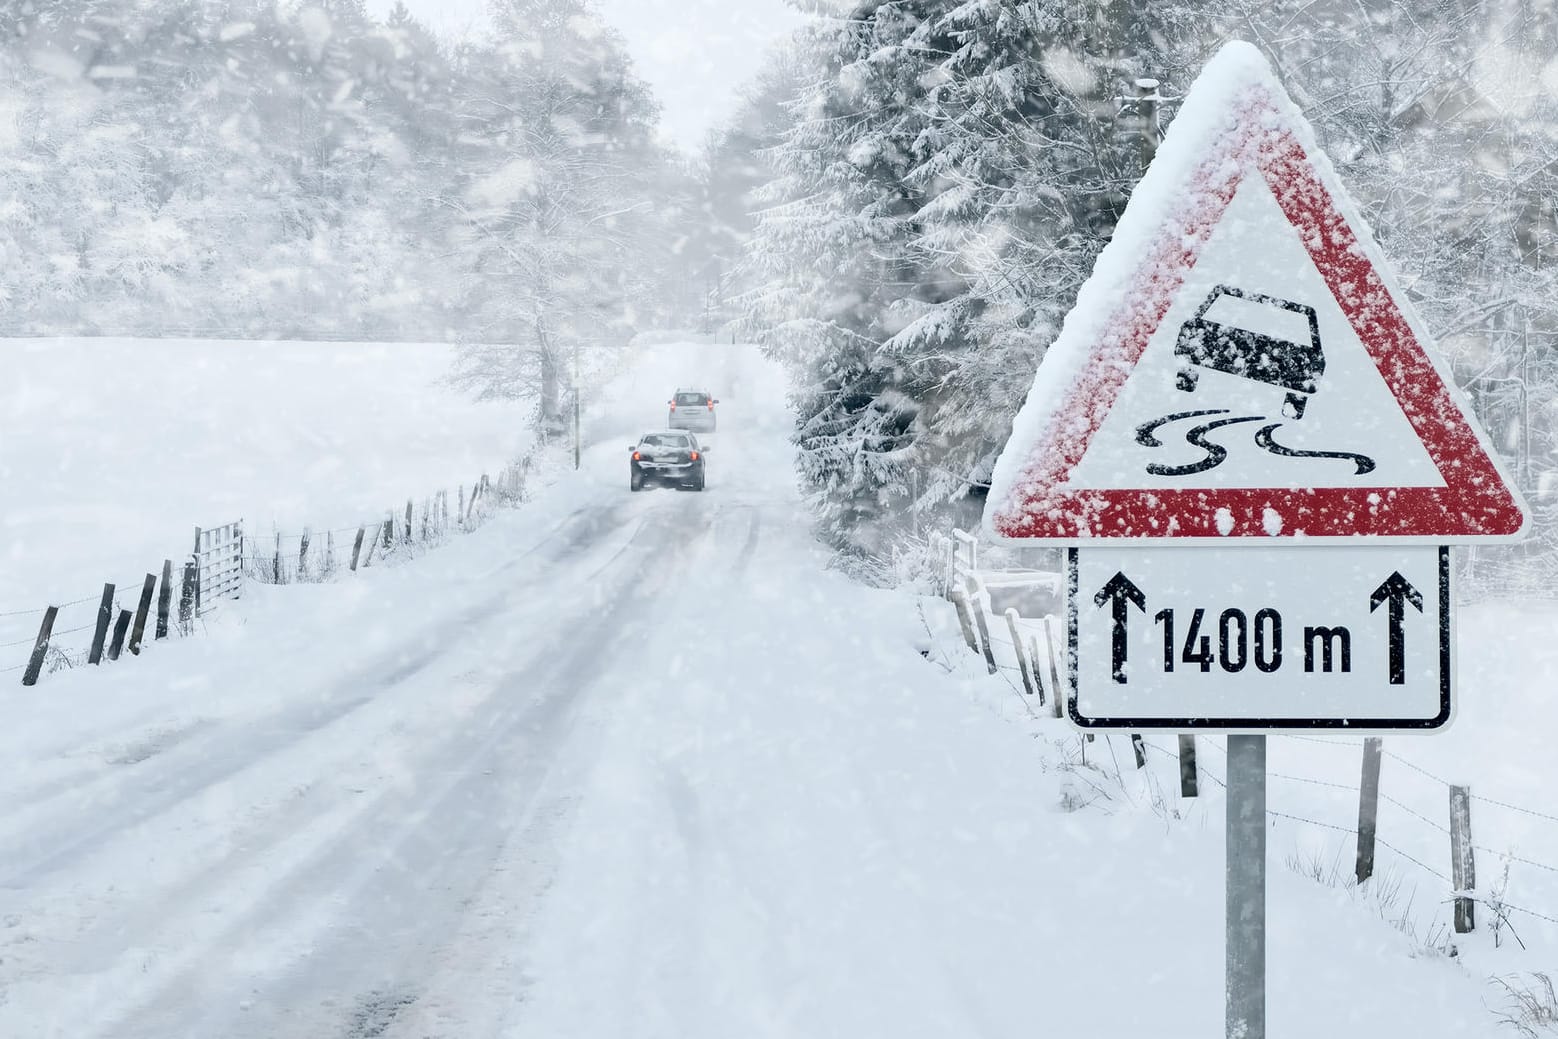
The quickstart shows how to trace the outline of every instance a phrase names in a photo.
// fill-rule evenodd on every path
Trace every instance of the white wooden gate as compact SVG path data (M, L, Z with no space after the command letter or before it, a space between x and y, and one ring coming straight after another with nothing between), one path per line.
M220 599L241 599L244 576L243 565L244 543L243 521L239 520L216 528L197 528L194 558L198 568L195 605L198 613L212 608Z

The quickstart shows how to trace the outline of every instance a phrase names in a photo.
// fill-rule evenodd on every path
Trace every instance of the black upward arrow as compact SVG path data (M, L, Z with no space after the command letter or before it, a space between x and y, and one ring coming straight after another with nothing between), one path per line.
M1374 612L1382 603L1389 602L1389 684L1397 685L1404 684L1405 643L1403 626L1404 618L1404 603L1409 602L1420 612L1424 611L1422 594L1402 576L1399 571L1394 571L1372 594L1370 600L1370 613Z
M1122 572L1117 572L1094 597L1095 605L1101 607L1108 601L1112 600L1113 633L1112 650L1112 667L1113 679L1116 683L1125 684L1127 679L1124 669L1127 657L1127 602L1133 603L1145 613L1146 601L1144 593Z

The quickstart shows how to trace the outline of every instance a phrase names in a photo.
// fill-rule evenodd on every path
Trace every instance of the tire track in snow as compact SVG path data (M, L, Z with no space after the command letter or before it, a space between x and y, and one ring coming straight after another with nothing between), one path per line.
M361 999L382 1010L384 993L396 993L396 1019L406 1011L401 996L418 985L439 941L460 929L461 901L429 901L437 893L469 892L480 885L501 850L507 829L500 821L532 815L578 717L588 680L606 665L593 640L579 639L560 655L514 672L484 703L500 708L495 715L472 720L414 770L418 778L411 791L384 790L345 820L329 820L330 836L293 863L219 932L193 948L188 962L166 973L151 1004L103 1033L116 1036L182 1034L192 1023L198 1035L367 1034L360 1030ZM222 997L234 978L212 976L200 950L245 940L284 958L300 921L321 940L304 944L315 952L273 973L274 999L263 996L264 981L245 1008L234 1010L241 1000ZM629 567L617 586L639 588L675 571L678 552L658 552L651 546L648 561L619 556ZM613 597L599 620L600 630L629 631L644 623L645 600L635 593ZM668 516L639 530L656 532L661 546L682 542L690 531L684 519ZM526 701L519 674L526 688L548 690L540 700ZM186 1021L190 1005L209 1009L197 1023ZM393 961L351 955L370 946ZM361 995L355 1009L340 1005L350 995ZM228 870L212 869L218 890ZM321 887L320 877L341 878L339 883ZM457 767L440 772L437 762Z
M179 807L207 790L313 736L320 735L413 678L458 645L484 635L514 593L509 586L439 623L434 631L422 634L420 648L408 655L403 648L382 656L302 705L291 705L259 724L202 725L203 738L189 740L178 755L161 754L151 769L109 768L89 778L67 776L51 780L39 791L44 797L9 796L10 808L0 819L0 833L20 829L21 836L8 838L8 853L0 877L0 888L22 889L100 849L121 834ZM522 564L556 563L594 544L617 510L591 510L573 513L536 546L508 561L499 571L508 571ZM143 730L125 743L143 742L148 734ZM144 761L108 763L112 765L141 765ZM375 690L370 696L353 692L365 688ZM27 828L28 816L39 821Z

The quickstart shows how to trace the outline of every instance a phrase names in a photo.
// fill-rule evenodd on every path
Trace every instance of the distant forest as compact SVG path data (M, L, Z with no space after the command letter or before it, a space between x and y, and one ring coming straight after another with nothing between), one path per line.
M457 44L438 39L400 7L380 23L356 0L28 0L0 8L0 334L110 334L433 340L467 343L460 373L475 393L534 399L542 425L559 423L572 357L601 358L645 329L688 329L755 340L792 375L799 473L827 539L850 555L883 559L908 529L972 516L1034 372L1129 197L1149 148L1204 61L1228 38L1259 45L1310 120L1538 513L1544 571L1517 560L1526 581L1558 583L1558 413L1558 20L1542 0L796 0L815 17L767 56L753 55L754 80L699 156L679 156L656 143L656 104L617 36L586 0L494 0L486 34ZM1155 111L1135 100L1158 80Z
M655 145L656 103L633 72L620 40L583 0L496 0L484 38L452 45L439 40L399 5L382 23L367 15L361 0L285 3L263 0L26 0L0 9L0 333L212 334L253 337L529 341L540 335L566 339L585 320L597 339L620 333L624 325L682 321L702 296L685 239L698 188L687 162Z

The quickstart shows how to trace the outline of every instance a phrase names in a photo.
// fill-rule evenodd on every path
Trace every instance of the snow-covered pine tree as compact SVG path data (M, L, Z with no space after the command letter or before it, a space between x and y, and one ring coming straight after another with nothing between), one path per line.
M937 291L915 247L923 195L907 175L924 160L917 150L931 119L920 78L935 67L923 40L938 3L864 0L806 30L801 42L814 56L818 71L793 104L794 120L770 158L779 176L761 195L766 204L753 237L748 274L757 287L746 297L745 320L769 353L792 371L800 477L818 512L822 532L839 548L870 553L883 547L883 516L906 506L918 390L908 369L882 349L914 316L909 302Z
M748 296L747 322L797 375L802 477L819 507L823 528L841 547L878 550L912 509L953 514L967 523L1039 360L1139 176L1139 142L1116 131L1118 99L1136 73L1192 66L1191 51L1215 45L1185 8L1097 0L931 0L919 3L857 3L809 31L817 72L792 107L793 123L770 157L779 174L770 187L746 274L760 283Z
M933 25L927 44L940 60L927 94L936 116L920 150L927 159L908 176L927 198L918 215L923 267L940 271L941 300L922 302L919 317L886 345L930 387L921 407L915 449L921 510L955 504L964 494L979 498L1040 360L1123 208L1140 170L1141 143L1129 123L1115 119L1136 76L1168 77L1196 66L1208 48L1210 4L1193 15L1178 6L1073 0L1040 4L995 0L968 0L952 5Z
M1450 3L1439 0L1388 0L1316 9L1295 0L1282 0L1249 14L1242 27L1263 45L1319 132L1324 146L1427 320L1480 418L1536 507L1538 537L1524 546L1482 551L1479 578L1547 589L1558 576L1552 550L1558 545L1558 516L1545 499L1553 481L1552 451L1558 437L1552 410L1530 405L1558 393L1558 232L1553 200L1558 194L1558 169L1551 160L1558 137L1558 100L1541 82L1558 58L1558 27L1543 6L1520 0ZM1499 574L1495 559L1511 564ZM1541 566L1525 557L1544 554Z

